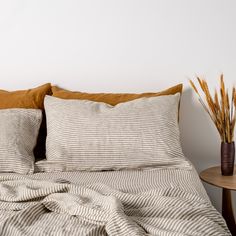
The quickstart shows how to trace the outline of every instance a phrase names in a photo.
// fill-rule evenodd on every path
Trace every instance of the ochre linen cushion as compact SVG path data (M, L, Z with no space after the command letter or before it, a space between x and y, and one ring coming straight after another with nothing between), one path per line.
M32 89L24 90L12 91L0 90L0 109L15 108L26 108L43 109L44 105L44 99L45 95L50 95L51 93L51 85L52 84L48 83L41 86Z
M86 100L72 99L62 99L50 96L45 96L45 108L47 123L47 130L46 153L47 161L42 161L40 171L66 171L85 170L90 171L113 170L131 168L140 168L154 166L185 166L186 162L182 152L179 136L179 129L177 120L180 95L179 94L146 98L142 98L112 106L108 104Z
M150 97L166 95L173 95L177 93L181 93L183 85L179 84L177 85L162 91L154 93L155 92L137 94L129 93L95 93L75 92L63 89L60 88L56 86L52 86L52 95L59 98L66 99L74 99L89 100L97 102L103 102L114 106L114 105L144 97Z

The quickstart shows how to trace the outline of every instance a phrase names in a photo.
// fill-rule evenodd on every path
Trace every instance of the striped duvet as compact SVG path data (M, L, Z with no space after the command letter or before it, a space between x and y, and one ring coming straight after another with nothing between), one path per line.
M103 235L130 235L155 235L166 236L197 235L201 236L208 235L230 235L223 219L217 211L213 208L197 175L195 170L188 170L172 168L159 168L155 169L120 171L92 172L37 173L33 175L0 174L0 235L71 235L86 235L90 236Z

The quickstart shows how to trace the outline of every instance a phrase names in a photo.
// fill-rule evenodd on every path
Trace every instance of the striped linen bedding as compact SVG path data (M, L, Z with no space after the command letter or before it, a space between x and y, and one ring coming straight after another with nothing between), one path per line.
M0 172L14 172L22 174L29 174L34 172L34 156L33 151L36 144L37 138L41 123L42 119L42 111L38 109L28 109L15 108L11 109L0 109Z
M158 235L162 236L199 235L230 235L224 220L211 204L195 170L172 168L168 167L142 170L111 171L101 172L74 172L40 173L29 175L10 174L4 173L0 175L0 235L89 235L95 236L100 235Z
M142 98L112 106L104 103L95 102L87 100L68 100L47 96L45 98L45 108L47 123L46 160L37 163L41 171L48 172L85 170L90 171L115 170L134 168L138 168L168 165L184 166L188 165L181 148L178 121L178 112L180 93L174 95L146 98Z

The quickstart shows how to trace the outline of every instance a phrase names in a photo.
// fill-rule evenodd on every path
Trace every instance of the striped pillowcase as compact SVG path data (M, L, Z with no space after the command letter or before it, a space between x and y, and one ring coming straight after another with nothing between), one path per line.
M14 172L22 174L29 174L33 173L34 169L34 159L33 150L36 144L37 139L40 126L42 119L42 114L41 110L35 109L1 109L0 112L0 172Z
M47 123L47 129L46 152L47 161L41 167L41 171L63 171L86 170L90 171L101 170L113 170L129 168L136 168L154 166L163 166L184 165L187 163L182 152L179 135L178 118L178 107L180 94L147 98L142 98L113 106L103 103L95 102L87 100L68 100L47 96L45 98L45 107Z

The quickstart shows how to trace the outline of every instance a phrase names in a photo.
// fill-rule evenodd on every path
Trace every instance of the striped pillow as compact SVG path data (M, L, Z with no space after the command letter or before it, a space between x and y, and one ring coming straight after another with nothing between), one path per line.
M14 109L1 109L0 112L0 172L14 172L22 174L29 174L33 173L34 169L34 159L33 150L36 144L38 133L40 126L42 118L42 111L38 109L25 109L18 108Z
M176 165L182 165L185 161L180 144L178 123L177 119L180 94L148 98L142 98L113 106L103 103L95 102L87 100L68 100L47 96L45 98L45 107L47 123L47 128L46 153L47 161L41 167L41 171L48 171L101 170L114 170L126 168L135 168L153 166Z

